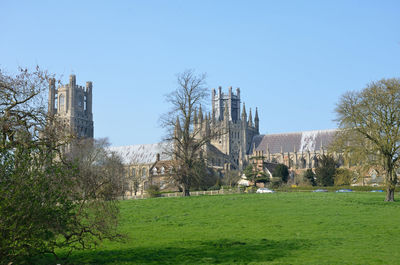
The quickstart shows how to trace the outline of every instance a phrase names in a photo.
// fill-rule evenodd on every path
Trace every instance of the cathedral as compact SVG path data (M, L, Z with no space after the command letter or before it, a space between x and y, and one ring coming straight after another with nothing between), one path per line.
M255 108L254 117L251 109L247 112L245 104L241 102L240 88L233 92L232 87L228 87L228 93L224 93L220 86L217 91L213 88L211 98L211 113L204 113L201 108L194 114L194 129L200 132L201 136L212 131L219 131L223 132L206 144L203 149L203 156L206 160L207 165L224 174L230 170L242 171L249 163L261 169L266 169L272 164L281 163L287 165L292 171L318 167L319 158L327 152L327 148L333 139L336 130L327 130L274 134L260 134L259 127L260 120L257 108ZM167 148L172 148L166 143L149 144L113 147L109 150L119 153L123 158L130 176L139 176L144 180L142 190L146 188L147 180L158 183L162 189L168 187L164 177L168 175L169 169L168 161L172 159L163 151ZM177 121L176 130L181 126Z
M230 170L237 170L242 171L247 164L251 163L254 158L261 159L267 163L281 163L286 165L292 169L298 169L313 168L318 165L318 161L323 154L326 154L328 146L331 142L335 134L336 130L327 130L261 135L259 131L259 117L257 107L255 110L254 121L250 108L248 117L244 103L241 104L240 93L240 89L236 88L236 93L232 93L232 87L229 87L227 94L223 93L220 86L217 93L213 88L211 101L212 109L211 113L203 114L200 108L198 115L196 112L194 119L194 127L199 130L202 134L206 134L207 130L212 131L220 131L224 133L213 139L205 147L207 163L211 167L225 171Z
M292 172L300 172L305 169L317 167L322 155L327 154L327 150L335 135L336 130L321 130L274 134L260 134L259 127L260 122L257 108L255 108L254 117L251 109L247 111L245 105L241 100L240 88L237 88L234 93L231 86L225 94L220 86L217 90L212 89L211 102L211 111L205 114L200 107L194 115L194 129L200 132L200 136L215 131L223 132L212 138L203 148L203 155L208 166L223 174L230 170L242 171L249 164L266 171L270 167L279 163L287 165ZM56 87L55 79L49 79L49 86L48 112L64 120L68 130L81 138L93 138L94 131L92 107L92 82L87 81L85 87L76 84L76 76L71 74L68 84ZM153 183L153 179L158 179L158 184L163 188L168 184L165 180L171 170L169 162L171 158L164 150L173 147L168 143L160 143L113 147L109 150L120 154L126 167L128 177L137 177L141 179L141 193L146 189L146 185ZM332 154L338 162L343 161L341 154ZM178 121L176 127L180 126Z

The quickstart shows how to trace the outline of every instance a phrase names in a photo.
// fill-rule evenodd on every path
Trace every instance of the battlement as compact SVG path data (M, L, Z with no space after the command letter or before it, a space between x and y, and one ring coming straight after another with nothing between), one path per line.
M222 87L220 85L218 88L218 92L217 94L215 88L212 89L212 98L213 100L222 99L238 99L240 102L240 88L236 88L236 94L232 92L232 87L231 85L228 89L228 94L224 94L222 91Z

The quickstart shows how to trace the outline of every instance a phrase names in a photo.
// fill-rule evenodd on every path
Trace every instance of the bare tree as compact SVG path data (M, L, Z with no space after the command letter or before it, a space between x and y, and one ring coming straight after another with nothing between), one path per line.
M176 183L181 186L183 192L183 196L190 196L190 189L195 178L201 178L204 171L202 167L204 164L201 155L202 148L213 137L214 133L209 131L203 132L204 128L194 126L195 116L197 111L201 111L201 106L208 94L205 81L205 74L197 75L192 70L189 70L177 75L178 88L166 96L167 102L171 104L171 110L166 114L161 117L161 123L167 132L166 140L172 143L172 150L167 151L173 160L173 169L172 176Z
M383 79L379 81L370 83L366 88L359 92L348 92L343 95L337 105L336 111L338 124L341 129L338 134L333 147L339 151L344 153L353 163L357 163L362 165L375 166L383 168L385 173L385 178L387 191L385 201L394 201L394 194L396 185L398 181L396 171L399 165L400 145L400 79Z

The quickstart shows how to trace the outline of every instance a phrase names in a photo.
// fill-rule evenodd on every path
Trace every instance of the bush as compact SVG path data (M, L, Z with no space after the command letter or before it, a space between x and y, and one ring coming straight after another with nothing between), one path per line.
M280 187L282 184L282 179L278 177L273 177L270 183L270 187L275 189Z
M355 176L354 172L348 169L344 168L339 168L338 170L337 168L334 178L334 182L336 186L349 185L351 185L352 184L355 177Z
M273 173L272 174L273 178L280 178L282 182L287 183L289 174L288 167L286 165L282 164L278 164Z
M220 186L219 185L215 185L207 189L210 191L213 190L220 190Z
M245 192L246 193L255 193L257 190L257 188L253 186L248 186L250 187L246 187Z
M161 196L160 187L156 185L149 185L146 191L150 198L160 197Z
M313 171L311 170L313 169L307 169L304 173L303 177L304 181L309 183L309 185L314 186L316 186L315 175Z

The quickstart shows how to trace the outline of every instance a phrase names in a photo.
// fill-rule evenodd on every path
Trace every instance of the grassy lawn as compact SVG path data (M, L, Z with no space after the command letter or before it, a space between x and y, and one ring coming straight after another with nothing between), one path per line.
M79 264L207 264L211 263L236 264L400 264L400 202L384 203L384 194L363 192L355 193L277 193L273 194L248 194L217 196L206 196L183 198L159 198L121 202L121 232L128 235L128 239L123 243L106 242L99 248L93 251L76 252L72 257L72 262Z

